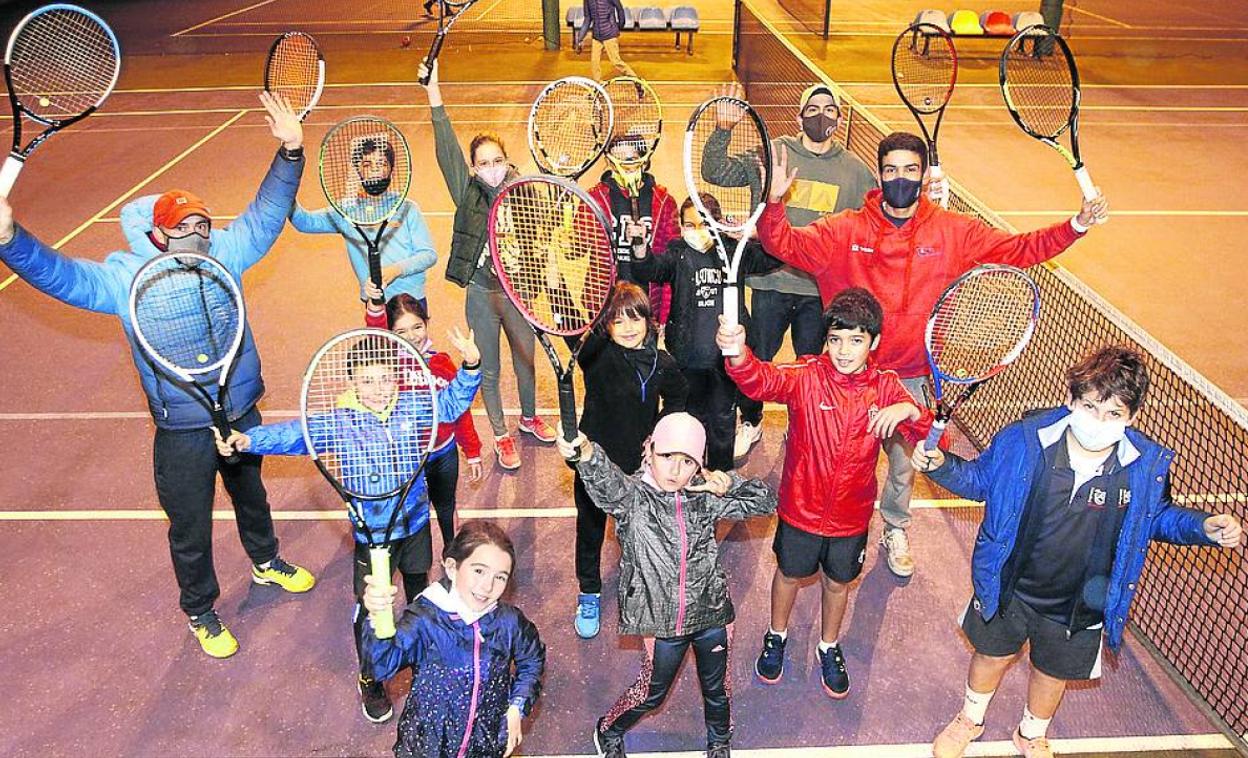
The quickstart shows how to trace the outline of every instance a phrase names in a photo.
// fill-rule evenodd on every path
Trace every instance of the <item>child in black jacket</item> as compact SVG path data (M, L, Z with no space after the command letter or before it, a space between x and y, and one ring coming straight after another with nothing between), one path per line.
M643 248L635 251L632 273L639 282L672 283L671 302L664 343L680 367L689 385L689 402L686 409L706 427L708 440L707 466L713 470L732 471L737 392L736 385L727 376L715 336L719 327L718 318L723 312L723 292L727 278L724 261L692 199L687 198L681 206L681 239L672 241L663 255L648 256ZM764 252L755 240L744 248L738 275L738 283L748 275L767 273L780 267L782 263ZM700 200L716 219L721 213L717 199L703 192ZM740 297L739 323L748 327L749 314L744 306L744 298ZM735 241L728 239L730 256L735 248Z
M579 430L599 443L610 460L626 472L636 471L641 463L643 441L649 436L659 416L661 399L663 413L684 410L688 386L673 357L657 347L651 305L645 290L630 282L618 282L602 322L606 331L590 333L578 356L585 383L585 402ZM577 510L575 560L579 589L575 627L578 636L587 640L597 635L600 627L601 551L605 535L607 515L591 499L578 472L574 481L574 498Z

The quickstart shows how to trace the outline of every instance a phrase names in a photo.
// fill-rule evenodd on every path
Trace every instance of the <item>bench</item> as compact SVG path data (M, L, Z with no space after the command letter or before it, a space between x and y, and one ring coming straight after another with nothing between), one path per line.
M915 23L929 24L940 28L956 38L980 37L985 38L1011 38L1020 30L1030 26L1044 23L1044 19L1039 12L1029 11L1016 13L1012 18L1005 11L991 10L976 14L973 10L965 9L955 10L948 14L940 10L928 9L920 11L916 16Z
M686 36L686 51L688 55L692 54L694 34L700 29L700 21L697 9L691 6L676 6L668 8L653 6L625 6L626 20L620 32L675 32L675 49L681 48L682 34ZM568 9L565 18L566 24L573 33L575 40L575 30L581 26L584 20L584 8L576 4ZM581 52L582 45L576 47L577 53Z

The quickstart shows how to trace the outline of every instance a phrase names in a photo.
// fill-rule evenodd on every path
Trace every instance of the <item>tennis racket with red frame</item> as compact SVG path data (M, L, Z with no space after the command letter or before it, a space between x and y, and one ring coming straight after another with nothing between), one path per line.
M323 91L325 76L325 61L314 38L303 32L291 31L283 34L274 41L267 56L264 73L264 90L269 93L283 95L302 121L318 103Z
M925 443L925 449L935 449L954 411L987 381L1001 373L1020 356L1034 334L1039 319L1040 301L1038 287L1022 269L1000 264L983 264L962 275L943 292L932 311L925 329L925 344L933 382L936 418ZM947 397L946 384L963 390L955 397Z
M494 266L507 296L533 328L552 365L557 381L561 423L565 440L572 442L576 433L576 406L572 375L583 340L606 307L614 285L616 273L611 234L605 215L591 197L569 180L548 176L518 178L504 186L491 208L489 220L489 243ZM565 367L547 335L579 338Z
M4 74L13 116L12 148L0 171L0 195L7 198L26 161L37 147L56 132L84 119L98 109L114 89L120 72L121 53L115 34L99 16L78 6L66 4L54 4L39 8L23 18L13 30L5 51ZM24 118L44 127L43 131L23 145L22 128Z
M931 24L919 23L906 28L895 40L892 52L892 77L896 91L919 125L928 147L928 162L931 180L943 178L937 143L941 124L956 84L958 69L958 56L949 32ZM942 194L941 205L947 208L948 196L947 191ZM930 130L925 119L934 117Z

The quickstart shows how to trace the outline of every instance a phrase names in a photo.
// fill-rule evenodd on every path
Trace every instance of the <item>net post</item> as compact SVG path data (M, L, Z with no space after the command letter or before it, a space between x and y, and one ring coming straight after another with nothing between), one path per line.
M559 0L542 0L543 28L543 34L545 42L545 50L554 51L560 49L561 43L561 36L559 12Z

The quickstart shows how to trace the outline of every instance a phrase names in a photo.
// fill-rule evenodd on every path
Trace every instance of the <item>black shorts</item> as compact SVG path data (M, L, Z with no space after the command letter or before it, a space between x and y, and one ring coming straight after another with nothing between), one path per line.
M782 519L778 519L773 544L779 570L785 576L792 579L811 577L820 567L829 579L842 584L850 583L860 575L864 561L867 533L843 537L824 537L788 524Z
M1025 603L1013 597L1006 607L989 621L984 620L978 608L978 601L973 599L963 614L961 626L968 639L979 654L996 657L1011 656L1018 652L1025 642L1030 642L1030 661L1034 668L1052 677L1063 680L1084 680L1101 678L1102 625L1075 632L1068 637L1066 626L1041 615Z
M396 569L404 576L409 576L428 573L432 565L432 541L430 525L428 523L416 534L388 543L391 555L390 559L392 571ZM365 586L364 578L371 573L369 547L366 543L354 542L354 591L357 598L361 597ZM408 603L415 599L409 598Z

